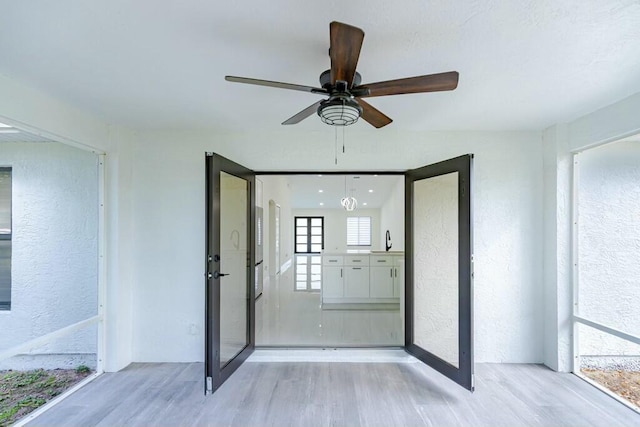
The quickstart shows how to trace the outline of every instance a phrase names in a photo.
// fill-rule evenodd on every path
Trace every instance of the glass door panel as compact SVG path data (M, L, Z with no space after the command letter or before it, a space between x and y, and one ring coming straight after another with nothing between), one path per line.
M255 174L248 169L216 154L206 154L206 299L205 312L206 319L205 361L205 392L212 393L247 359L255 347L255 246Z
M472 233L471 210L471 179L472 155L467 155L406 172L405 178L406 246L406 270L405 347L407 351L435 369L468 389L473 390L472 290Z
M414 343L458 368L459 348L458 299L458 172L414 181L414 204L413 208L414 228L414 255L413 260L414 282L414 306L421 308L413 312L414 332Z
M247 261L249 254L247 243L249 226L246 216L248 201L248 184L246 180L221 171L219 176L220 182L220 219L221 253L219 267L225 276L220 276L220 367L224 366L247 346L248 342L247 302L249 298L249 289L246 285L248 276Z

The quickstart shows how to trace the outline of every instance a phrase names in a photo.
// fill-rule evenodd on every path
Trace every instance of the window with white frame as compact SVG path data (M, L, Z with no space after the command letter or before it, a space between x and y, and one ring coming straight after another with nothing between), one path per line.
M371 217L347 217L347 246L371 246Z
M11 254L12 240L11 201L12 196L11 175L11 168L5 167L0 167L0 310L11 310Z

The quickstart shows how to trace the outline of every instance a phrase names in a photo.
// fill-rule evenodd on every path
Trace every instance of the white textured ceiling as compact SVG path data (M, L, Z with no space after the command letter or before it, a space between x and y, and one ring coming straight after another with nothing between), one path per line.
M279 129L281 122L319 99L315 94L228 83L223 76L229 74L316 86L319 74L329 67L329 22L335 20L361 27L366 33L358 67L364 83L453 70L460 72L459 88L452 92L371 98L370 102L395 120L391 126L398 130L536 130L573 119L640 91L640 5L637 0L425 1L332 1L305 2L293 0L216 2L208 0L180 1L175 0L47 1L0 1L0 73L102 117L106 121L141 129L214 129L232 131ZM325 126L314 116L293 127L297 130L315 130ZM355 130L376 131L363 121L351 127Z

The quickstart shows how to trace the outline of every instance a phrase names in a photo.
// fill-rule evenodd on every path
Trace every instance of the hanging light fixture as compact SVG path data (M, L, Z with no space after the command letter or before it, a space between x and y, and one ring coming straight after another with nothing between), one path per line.
M351 189L351 196L347 196L347 182L346 184L347 179L345 175L345 195L346 196L341 199L341 204L345 210L350 211L354 211L357 207L357 201L354 196L353 198L353 193L354 189Z
M324 123L335 126L347 126L355 123L363 113L363 108L352 98L354 97L345 94L332 97L327 100L322 102L318 108L317 113Z

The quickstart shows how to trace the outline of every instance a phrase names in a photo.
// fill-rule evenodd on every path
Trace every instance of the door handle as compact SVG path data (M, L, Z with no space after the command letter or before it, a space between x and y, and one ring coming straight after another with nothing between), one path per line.
M214 271L213 276L214 279L218 279L220 277L226 276L230 274L225 274L217 272L219 271Z

